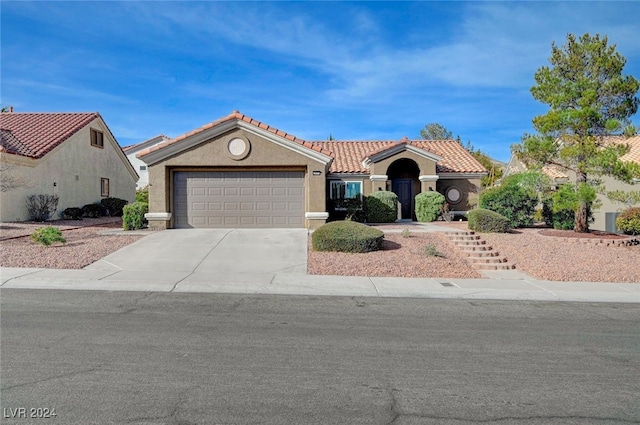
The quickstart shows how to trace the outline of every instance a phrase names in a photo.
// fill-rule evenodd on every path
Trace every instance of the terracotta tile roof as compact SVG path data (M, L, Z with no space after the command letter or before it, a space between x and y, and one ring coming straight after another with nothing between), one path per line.
M236 120L242 121L250 124L256 127L267 131L313 150L323 153L327 155L331 155L331 153L326 151L319 147L312 144L311 143L254 119L243 114L238 111L234 111L229 115L219 119L175 138L151 147L143 150L137 154L138 157L142 157L152 152L162 149L167 146L171 145L194 135L198 134L218 125L229 121Z
M1 136L0 151L12 154L34 158L41 158L49 152L95 119L100 117L98 112L85 113L11 113L0 113L0 122Z
M400 144L408 144L434 154L443 158L436 165L436 173L482 173L487 171L460 143L454 140L408 140L404 139L400 141L316 141L310 142L333 153L334 160L331 167L330 172L335 173L369 173L362 163L365 158Z
M624 140L624 142L628 144L631 150L620 158L623 161L632 161L640 164L640 134Z
M554 180L568 179L570 177L569 176L557 167L550 165L546 165L542 167L542 173L546 175L550 178Z

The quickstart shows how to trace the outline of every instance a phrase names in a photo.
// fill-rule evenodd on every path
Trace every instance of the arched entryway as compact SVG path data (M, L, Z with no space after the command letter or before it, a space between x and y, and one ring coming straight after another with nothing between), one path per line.
M395 161L388 167L387 174L388 178L391 182L391 190L396 194L401 205L401 219L415 219L415 214L414 197L420 190L420 185L419 178L420 172L419 167L415 161L407 158L403 158Z

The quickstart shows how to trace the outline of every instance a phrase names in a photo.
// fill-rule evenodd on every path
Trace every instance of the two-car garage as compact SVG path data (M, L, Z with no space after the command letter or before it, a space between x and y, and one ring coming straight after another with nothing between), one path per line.
M304 171L175 171L173 175L174 205L174 228L305 228L305 192L304 188L305 176Z

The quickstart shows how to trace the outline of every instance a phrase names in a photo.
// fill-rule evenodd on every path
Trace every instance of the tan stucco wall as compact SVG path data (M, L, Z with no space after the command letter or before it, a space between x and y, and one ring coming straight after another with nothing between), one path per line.
M225 134L208 140L188 150L178 153L171 157L149 166L149 200L151 213L173 212L173 202L171 190L174 171L198 168L203 169L234 170L251 169L256 170L263 169L267 170L288 169L305 171L305 212L326 212L326 206L325 199L327 166L315 160L243 129L236 129ZM230 155L227 149L228 141L238 137L250 142L250 153L244 158L238 161ZM151 221L150 226L154 228L173 227L173 217L170 222L160 221ZM314 228L324 224L324 220L306 220L306 227ZM314 176L312 171L321 171L320 175Z
M28 217L25 201L27 196L34 194L57 194L59 198L58 211L50 218L59 219L59 213L68 207L81 207L87 204L101 202L101 178L108 178L110 185L110 197L122 198L130 202L135 202L135 184L138 176L133 174L123 161L127 161L124 154L118 154L119 147L102 120L96 119L92 123L75 134L42 158L38 160L7 154L0 154L0 161L12 165L11 173L25 181L28 186L0 194L0 221L26 221ZM104 132L104 148L97 148L90 145L90 131L91 127Z
M640 207L640 203L629 205L612 201L603 194L598 194L598 200L603 204L593 213L594 221L589 227L593 230L597 230L606 231L606 213L613 213L620 212L629 207ZM611 177L602 177L602 182L606 188L606 191L612 191L621 190L627 192L636 191L640 191L640 184L628 184L615 179Z
M479 193L481 186L481 179L439 179L436 184L436 190L441 194L445 195L448 189L454 187L458 189L462 195L461 199L457 204L450 203L449 210L456 211L467 211L473 209L478 205Z

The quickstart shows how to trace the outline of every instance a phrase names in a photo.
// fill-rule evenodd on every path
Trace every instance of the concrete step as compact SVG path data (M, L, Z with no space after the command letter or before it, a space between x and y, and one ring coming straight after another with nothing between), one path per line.
M457 246L456 248L460 251L464 253L466 252L485 251L491 251L493 250L492 246L488 245L484 244L486 245L471 245Z
M470 241L481 240L481 237L477 235L460 235L456 236L449 236L449 240L454 241L452 242L461 241Z
M480 270L512 270L516 268L515 265L506 263L507 264L479 264L474 266L475 269Z
M470 257L469 256L468 261L473 264L496 264L507 263L508 261L506 258L502 257L480 257L482 258L474 257Z
M486 245L486 240L482 240L478 239L480 240L464 240L462 241L458 240L452 241L454 245L459 246L473 246Z
M475 235L475 232L471 231L447 231L443 233L447 236L468 236Z
M460 250L461 254L466 257L479 258L493 257L497 257L501 254L499 252L491 250L483 251L477 251L479 250L471 251L464 251Z

